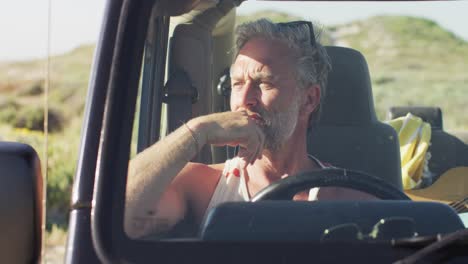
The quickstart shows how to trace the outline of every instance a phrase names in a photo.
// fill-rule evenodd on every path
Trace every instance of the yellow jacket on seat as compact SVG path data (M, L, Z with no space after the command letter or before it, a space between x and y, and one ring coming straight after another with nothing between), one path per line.
M422 179L424 166L427 166L426 155L430 143L431 135L431 128L429 123L422 121L422 119L409 113L406 116L397 118L387 122L397 131L399 139L401 159L403 188L406 190L412 189L416 187L420 184Z

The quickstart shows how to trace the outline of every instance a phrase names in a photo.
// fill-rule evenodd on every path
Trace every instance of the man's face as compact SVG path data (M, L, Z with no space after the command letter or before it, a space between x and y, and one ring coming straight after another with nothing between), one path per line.
M268 40L263 38L253 38L244 45L231 68L231 111L245 110L259 114L264 123L262 127L266 137L265 142L265 148L271 150L277 150L291 136L297 126L300 103L300 95L299 90L296 86L296 81L294 73L294 60L290 50L287 46L280 42Z

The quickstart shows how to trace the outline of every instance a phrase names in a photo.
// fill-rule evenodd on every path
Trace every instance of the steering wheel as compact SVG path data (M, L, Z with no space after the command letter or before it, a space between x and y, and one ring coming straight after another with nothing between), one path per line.
M333 186L344 187L364 192L373 195L378 198L385 200L411 200L406 194L394 186L381 179L362 172L352 170L333 168L309 171L285 178L273 183L260 191L252 198L252 202L267 200L292 200L293 196L299 192L308 189L316 187L322 187Z

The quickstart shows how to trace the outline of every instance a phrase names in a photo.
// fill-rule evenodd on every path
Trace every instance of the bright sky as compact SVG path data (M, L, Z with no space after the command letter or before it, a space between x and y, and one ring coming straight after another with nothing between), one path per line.
M1 38L0 51L0 61L9 60L25 60L45 57L47 53L48 0L2 0L0 3L0 34ZM50 47L53 54L59 54L70 50L84 43L95 43L98 36L105 5L105 0L51 0L51 43Z
M468 41L468 1L454 1L420 2L411 3L403 2L372 2L360 3L358 8L356 3L340 2L336 3L324 2L279 2L249 1L243 3L238 10L239 14L244 14L262 9L266 6L270 9L289 12L327 25L343 23L380 14L395 14L402 15L423 16L436 21L442 26ZM11 60L27 60L46 56L47 44L47 26L48 0L11 0L0 2L0 61ZM70 50L82 44L96 42L98 36L106 0L50 0L52 4L51 9L52 26L51 31L51 54L59 54Z
M325 25L329 25L338 24L382 14L401 15L424 17L435 21L440 25L468 41L468 1L441 1L409 2L384 1L378 2L342 2L270 2L266 5L265 1L247 1L242 4L238 10L239 14L247 14L265 8L286 12L306 18L313 21L318 21Z

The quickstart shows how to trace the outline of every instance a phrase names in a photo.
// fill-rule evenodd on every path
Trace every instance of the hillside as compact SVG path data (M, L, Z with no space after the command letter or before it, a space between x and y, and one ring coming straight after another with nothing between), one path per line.
M468 84L468 76L465 72L468 65L468 43L430 20L412 17L394 16L378 16L341 25L323 26L322 43L351 47L360 51L366 56L371 72L376 108L381 119L385 118L386 110L392 105L437 105L443 108L446 126L455 129L468 128L468 121L464 120L465 112L460 114L459 109L464 109L466 98L464 90ZM82 114L94 45L86 45L65 54L51 58L51 84L49 102L53 111L57 111L61 120L68 120ZM16 114L22 105L35 105L42 107L43 78L46 68L45 60L36 60L28 62L0 64L0 112L0 120L9 121L5 117L12 108ZM286 13L266 10L245 16L238 16L238 24L261 17L267 17L276 22L282 22L303 19Z
M94 45L86 45L78 48L68 53L50 58L50 73L49 104L53 112L60 116L61 122L65 122L78 116L83 112L84 104L89 77L91 63L94 49ZM26 108L30 109L33 112L41 110L44 104L43 95L47 68L46 59L27 62L13 63L0 63L0 109L3 113L0 116L0 121L7 119L12 117L5 117L7 111L13 111L17 114Z
M374 98L379 117L384 120L387 109L391 106L400 105L421 105L440 106L444 113L444 122L447 127L454 129L468 129L468 121L465 117L468 112L465 106L468 99L466 92L468 85L468 75L465 71L468 67L468 43L430 20L420 18L392 16L378 16L363 20L328 28L336 44L355 48L365 55L368 62L372 78Z
M49 129L51 133L48 140L47 189L47 229L51 230L53 225L64 227L67 223L67 215L72 184L77 159L82 119L92 58L94 50L94 45L87 45L78 48L68 53L50 58L49 121ZM44 80L46 72L46 60L35 60L30 62L12 63L0 63L0 140L9 140L27 143L34 147L43 162L44 145L44 136L42 132L44 116Z

